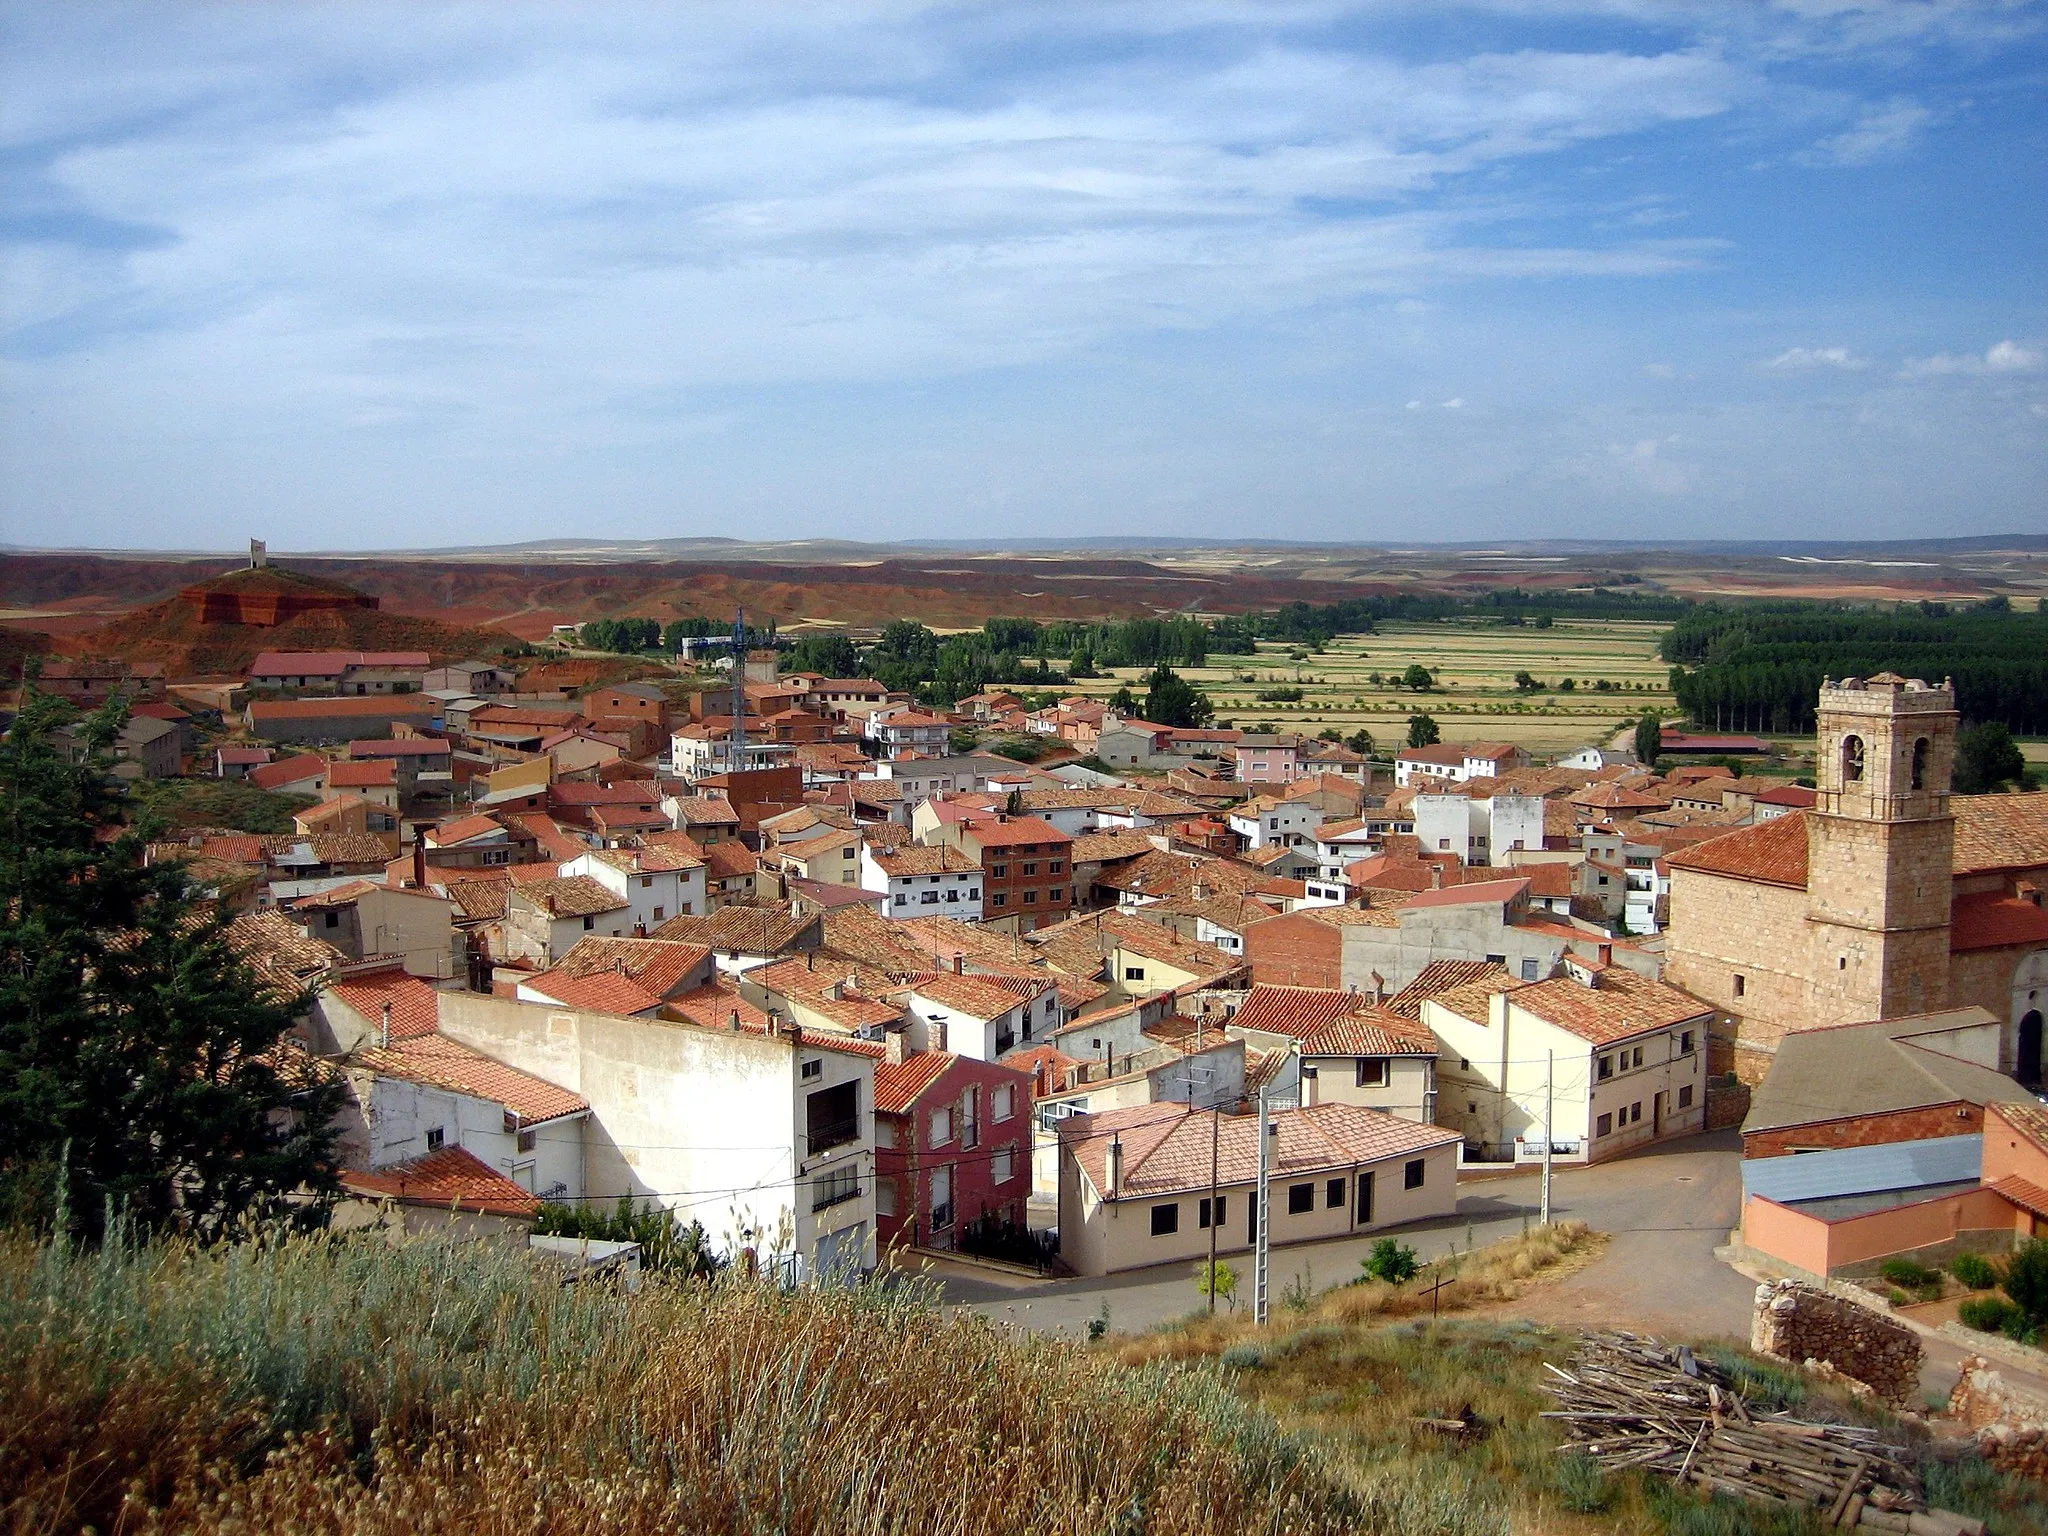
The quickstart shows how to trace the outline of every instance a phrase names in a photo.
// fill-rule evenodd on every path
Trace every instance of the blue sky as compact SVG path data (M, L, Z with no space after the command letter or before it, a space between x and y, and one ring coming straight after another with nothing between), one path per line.
M1390 541L1532 537L1920 537L2048 528L2048 5L1915 0L1531 0L1524 4L1133 3L961 5L49 5L0 4L0 540L45 545L225 548L254 533L282 548L414 547L562 536L916 539L1121 534Z

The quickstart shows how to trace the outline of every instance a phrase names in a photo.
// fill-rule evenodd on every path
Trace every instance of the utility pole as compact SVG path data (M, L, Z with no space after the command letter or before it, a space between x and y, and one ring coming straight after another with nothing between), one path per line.
M1254 1321L1263 1327L1268 1321L1269 1299L1269 1188L1270 1168L1268 1103L1266 1090L1262 1086L1257 1101L1258 1140L1254 1272Z
M1554 1092L1554 1050L1546 1051L1546 1074L1544 1136L1541 1181L1541 1225L1548 1226L1551 1221L1553 1119Z
M1218 1204L1218 1175L1220 1123L1220 1111L1212 1106L1211 1115L1212 1128L1211 1173L1209 1193L1209 1240L1208 1313L1213 1316L1215 1310L1216 1272L1218 1240L1218 1229L1221 1223L1221 1214Z

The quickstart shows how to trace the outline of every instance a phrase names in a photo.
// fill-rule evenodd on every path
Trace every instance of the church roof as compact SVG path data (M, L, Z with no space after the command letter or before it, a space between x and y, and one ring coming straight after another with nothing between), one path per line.
M1808 840L1807 813L1795 812L1668 854L1668 867L1805 890L1808 873Z

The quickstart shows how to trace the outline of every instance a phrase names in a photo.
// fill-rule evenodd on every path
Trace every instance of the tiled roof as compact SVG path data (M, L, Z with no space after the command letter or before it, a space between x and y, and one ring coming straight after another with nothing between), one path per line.
M1711 1006L1671 986L1645 978L1618 966L1599 972L1597 987L1588 987L1567 975L1517 988L1511 1005L1598 1046L1712 1014Z
M778 907L727 906L705 916L688 915L670 919L655 929L652 937L703 945L711 949L732 953L774 955L784 952L810 931L817 919L797 917Z
M352 717L369 718L400 716L431 719L442 707L438 699L418 694L393 694L261 701L249 704L248 711L251 722Z
M1784 784L1759 792L1753 797L1756 804L1764 805L1785 806L1795 809L1811 809L1817 804L1818 796L1817 791L1810 787L1793 784Z
M1433 1002L1467 1019L1483 1024L1488 1023L1492 996L1519 991L1524 984L1513 978L1502 964L1475 962L1435 962L1407 988L1390 1000L1388 1010L1399 1016L1407 1016L1411 1007L1416 1018L1421 1018L1423 1002ZM1476 973L1461 981L1451 981L1447 972L1442 979L1448 982L1427 993L1416 991L1425 978L1440 965L1476 966Z
M702 943L651 938L591 936L579 940L552 969L532 979L537 983L550 977L585 976L607 973L626 975L663 998L675 990L710 957L711 949Z
M1019 816L1006 819L977 818L968 824L968 834L984 847L999 847L1015 845L1063 845L1072 843L1071 836L1042 819L1032 816Z
M643 781L620 783L605 783L578 781L562 781L549 786L548 793L551 802L573 806L644 806L652 808L659 798L653 786Z
M283 912L270 911L242 915L229 923L225 932L227 944L256 969L274 976L303 980L320 975L343 962L340 952L322 940L305 935Z
M2048 1108L2036 1100L2014 1098L1986 1105L1992 1109L2016 1131L2044 1150L2048 1150Z
M488 878L453 880L445 882L444 889L462 919L473 921L487 921L503 918L513 883L509 877L502 875Z
M633 1016L652 1012L661 1006L663 997L634 979L614 971L602 971L580 974L564 974L553 971L522 979L520 985L533 990L562 1005L592 1012L624 1016Z
M750 970L746 979L773 997L802 1003L805 1008L850 1031L891 1024L902 1017L902 1006L875 995L889 990L890 980L886 973L863 974L855 964L823 954L784 960Z
M384 1004L391 1005L391 1041L399 1042L434 1033L438 1027L438 993L424 981L395 966L382 971L330 982L326 992L339 999L374 1028L380 1027Z
M557 918L596 915L625 909L628 904L590 876L569 876L540 882L521 888L517 896Z
M1808 830L1806 813L1796 811L1720 837L1716 837L1667 856L1672 870L1687 870L1805 890L1808 876Z
M309 911L353 905L364 895L388 888L370 881L357 879L296 900L292 904L292 911Z
M444 1148L423 1157L370 1170L346 1170L339 1177L350 1193L373 1200L392 1199L404 1204L526 1218L538 1212L539 1199L462 1148Z
M701 867L704 861L692 853L685 852L673 845L664 844L638 848L619 848L590 850L590 856L626 874L649 874L681 871Z
M316 833L309 840L314 857L323 864L383 864L391 855L392 850L376 836L366 833Z
M2001 869L2048 865L2048 794L2028 793L1953 797L1949 805L1955 817L1954 873L1964 874Z
M879 869L891 877L904 878L944 873L962 873L979 871L980 864L957 849L943 843L934 845L908 844L892 851L873 851L869 854Z
M875 1068L874 1107L877 1112L899 1114L908 1111L922 1093L935 1084L960 1057L952 1053L939 1051L922 1051L907 1055L900 1064L884 1060Z
M593 825L603 832L612 833L634 830L668 829L668 819L665 813L654 809L629 806L598 805L589 808L587 814Z
M715 975L713 980L691 991L669 998L663 1007L663 1016L711 1028L729 1028L732 1014L739 1013L743 1031L765 1032L767 1017L765 1011L745 999L733 983Z
M987 1022L1017 1008L1024 999L1011 989L989 978L947 972L925 972L902 978L903 984L918 995L949 1009ZM1050 990L1050 980L1041 984L1040 990Z
M701 857L709 879L718 880L734 879L754 874L760 867L759 858L737 840L728 839L704 846Z
M2030 901L1993 892L1955 898L1951 907L1951 952L2048 943L2048 910Z
M410 737L390 740L383 739L352 741L348 744L349 755L354 759L452 758L452 744L444 739L432 737Z
M721 797L694 795L676 797L673 803L677 822L683 825L738 825L740 820L738 813L728 800Z
M1397 752L1397 761L1403 762L1462 767L1466 757L1466 748L1453 744L1436 744L1427 746L1406 748Z
M1993 1193L2037 1217L2048 1217L2048 1189L2017 1175L2010 1175L1985 1186Z
M1410 909L1476 904L1511 902L1527 892L1528 880L1518 877L1513 879L1498 879L1469 883L1416 893L1406 905Z
M1301 1042L1302 1055L1365 1056L1435 1056L1437 1047L1433 1035L1401 1016L1381 1008L1334 1021L1321 1027Z
M583 1097L536 1076L504 1064L446 1036L430 1032L382 1047L359 1048L350 1058L351 1063L377 1072L497 1102L528 1126L589 1110Z
M387 759L338 761L329 765L326 776L329 788L352 788L396 786L396 763Z
M475 838L504 834L506 830L493 816L481 813L447 820L425 830L429 846L444 848L451 847Z
M276 790L288 785L317 777L326 770L326 760L315 754L296 754L273 762L268 762L250 771L245 777L245 781L263 790Z
M509 813L508 819L518 824L534 837L542 853L551 860L564 863L589 851L589 846L565 830L549 815L539 812Z
M1114 1135L1124 1150L1121 1198L1150 1199L1208 1189L1212 1170L1212 1115L1170 1101L1069 1118L1059 1123L1059 1134L1098 1191L1106 1191L1107 1150ZM1459 1141L1460 1133L1352 1105L1326 1104L1275 1112L1271 1118L1277 1129L1271 1171L1274 1180L1294 1179L1417 1154ZM1225 1115L1213 1119L1217 1182L1240 1185L1257 1178L1258 1117Z
M1356 993L1341 990L1255 983L1231 1020L1236 1027L1304 1039L1337 1020L1353 1016L1367 1006L1366 999Z

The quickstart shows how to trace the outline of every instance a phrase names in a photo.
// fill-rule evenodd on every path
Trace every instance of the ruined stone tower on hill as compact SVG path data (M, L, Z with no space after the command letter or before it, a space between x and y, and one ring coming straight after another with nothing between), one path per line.
M1954 831L1949 799L1958 718L1952 684L1933 686L1884 672L1868 679L1827 680L1819 695L1816 782L1819 797L1809 827L1808 924L1811 931L1814 1023L1828 1024L1920 1013L1946 1006Z

